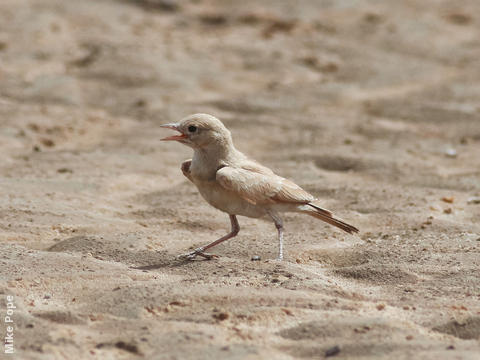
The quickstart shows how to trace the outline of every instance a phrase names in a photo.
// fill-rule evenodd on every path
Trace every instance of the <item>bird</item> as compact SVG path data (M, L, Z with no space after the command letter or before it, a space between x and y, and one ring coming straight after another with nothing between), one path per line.
M211 248L236 236L241 230L236 216L244 216L252 218L269 217L276 226L278 238L278 260L283 260L284 254L284 228L281 213L292 212L307 214L336 227L350 234L358 233L359 229L334 216L331 211L319 206L319 200L295 183L276 174L270 169L251 159L235 148L231 133L219 119L209 114L198 113L188 116L177 122L160 125L160 127L175 130L178 134L162 138L161 141L176 141L193 149L193 158L182 162L181 169L183 175L196 186L201 196L212 206L228 214L231 224L231 231L219 239L178 257L185 260L194 260L198 255L208 260L219 256L205 252Z

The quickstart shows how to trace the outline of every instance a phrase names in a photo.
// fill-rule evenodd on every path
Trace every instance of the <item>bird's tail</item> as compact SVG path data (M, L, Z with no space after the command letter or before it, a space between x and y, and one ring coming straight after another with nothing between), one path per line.
M339 228L350 234L357 233L359 232L359 229L349 224L338 218L335 218L330 211L317 206L311 203L308 204L309 207L308 210L303 211L307 214L323 221Z

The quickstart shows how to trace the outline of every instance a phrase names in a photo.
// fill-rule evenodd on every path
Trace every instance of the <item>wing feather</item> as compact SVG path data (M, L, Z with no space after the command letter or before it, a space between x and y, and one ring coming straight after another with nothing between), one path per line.
M277 175L270 171L266 171L262 169L258 173L253 167L243 168L235 168L226 166L217 171L216 176L218 183L226 189L236 193L245 200L253 204L297 203L301 203L305 204L315 200L313 196L294 183Z

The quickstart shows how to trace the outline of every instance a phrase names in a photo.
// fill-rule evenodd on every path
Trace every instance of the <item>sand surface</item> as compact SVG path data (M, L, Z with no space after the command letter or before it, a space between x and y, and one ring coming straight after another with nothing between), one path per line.
M1 359L321 359L327 355L340 359L480 359L480 204L475 200L480 194L480 2L476 0L361 1L347 0L182 1L168 0L1 0L0 5L0 253L1 332L6 333L7 296L13 296L14 355L0 355ZM224 235L229 229L228 216L208 206L180 171L180 163L191 156L190 148L158 140L171 132L157 126L196 112L218 115L232 131L236 147L318 196L325 206L361 229L359 236L349 236L310 217L293 214L285 215L285 261L277 262L276 230L270 221L240 218L241 232L237 238L216 248L217 261L179 262L174 256Z

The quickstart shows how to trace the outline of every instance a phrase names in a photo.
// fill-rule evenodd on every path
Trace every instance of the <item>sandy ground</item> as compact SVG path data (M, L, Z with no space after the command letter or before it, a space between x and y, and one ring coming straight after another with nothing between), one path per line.
M1 333L6 334L7 296L13 296L14 354L0 357L20 359L321 359L328 355L341 359L480 359L480 205L475 200L480 194L480 3L475 0L362 1L346 0L259 1L91 0L1 0L0 5L0 165ZM169 132L157 126L196 112L208 112L221 118L231 130L238 148L317 195L326 206L361 229L360 236L349 236L310 217L286 215L286 261L277 262L276 228L269 221L239 218L242 229L238 238L216 248L219 260L179 263L174 256L225 234L229 228L228 216L208 206L179 171L180 162L192 156L190 148L158 141ZM250 261L257 254L262 261Z

